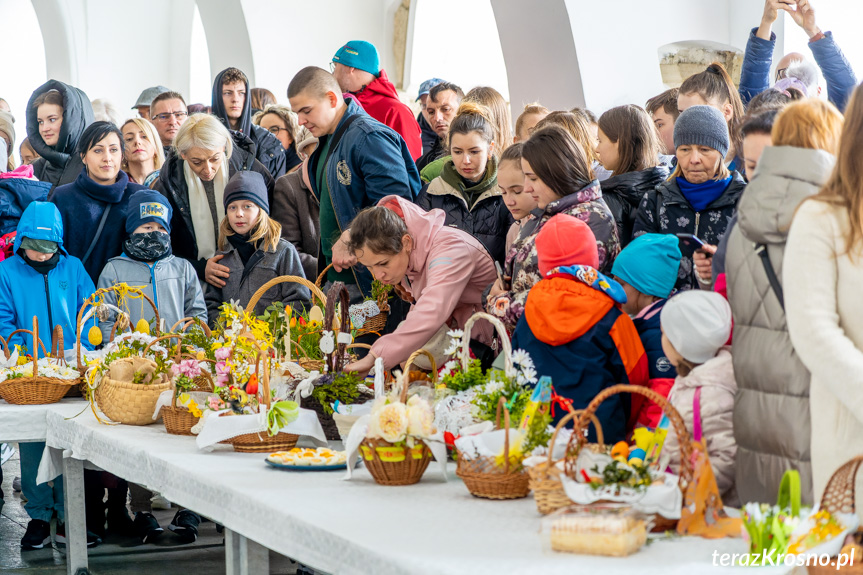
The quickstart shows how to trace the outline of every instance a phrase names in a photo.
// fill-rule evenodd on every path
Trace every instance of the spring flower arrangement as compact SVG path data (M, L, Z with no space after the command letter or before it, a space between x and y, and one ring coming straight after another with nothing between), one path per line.
M436 429L434 425L434 413L430 402L417 395L412 395L404 404L396 397L391 395L379 398L374 402L370 414L370 420L367 437L371 439L381 439L393 445L414 448L418 440L428 439L436 433Z
M155 341L157 337L134 331L119 334L101 351L101 355L95 355L88 362L89 369L86 376L91 388L95 388L101 378L109 373L113 364L120 360L131 358L142 358L152 360L156 367L154 372L145 373L138 371L133 376L132 382L138 384L149 384L160 380L161 375L170 375L169 349L159 343L153 345L147 350L148 345Z

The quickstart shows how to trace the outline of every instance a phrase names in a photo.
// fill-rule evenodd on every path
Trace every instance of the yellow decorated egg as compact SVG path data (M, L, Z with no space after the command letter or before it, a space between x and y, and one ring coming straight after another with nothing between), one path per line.
M136 324L135 331L144 334L150 334L150 327L148 322L142 317Z
M101 344L103 340L102 333L98 326L93 325L88 331L88 340L93 346L97 346Z

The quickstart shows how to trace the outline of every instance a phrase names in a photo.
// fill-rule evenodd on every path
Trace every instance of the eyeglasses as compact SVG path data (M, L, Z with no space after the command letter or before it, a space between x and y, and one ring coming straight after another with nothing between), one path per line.
M179 111L181 112L165 113L159 114L152 117L153 120L157 120L161 122L165 122L169 120L172 116L178 120L184 120L189 114L185 111Z
M288 128L284 128L277 126L271 126L271 127L267 129L270 133L277 136L280 132L281 131L285 131L290 133L290 129Z

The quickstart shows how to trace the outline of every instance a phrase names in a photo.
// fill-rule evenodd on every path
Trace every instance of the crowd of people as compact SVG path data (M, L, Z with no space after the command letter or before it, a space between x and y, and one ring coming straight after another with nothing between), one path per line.
M93 106L81 89L52 79L35 90L25 111L26 133L16 168L14 118L1 110L0 235L17 231L12 249L0 266L0 336L39 320L72 333L81 302L98 288L123 282L141 287L155 301L166 326L191 315L213 324L223 302L243 302L275 276L292 275L346 284L354 304L371 295L373 279L396 288L387 325L367 354L345 368L365 377L378 357L392 369L421 347L443 360L450 332L480 310L502 319L516 348L530 352L539 375L551 376L556 392L578 410L613 383L647 386L668 397L690 426L698 418L725 503L774 502L784 470L800 471L803 501L812 504L835 469L859 451L863 394L853 383L863 368L863 329L855 281L863 278L859 254L863 237L863 90L830 32L820 31L810 1L766 0L763 21L749 36L738 86L718 62L646 102L614 107L597 116L585 108L555 111L531 102L513 118L507 101L492 86L465 88L437 77L421 84L416 117L381 68L376 48L367 42L349 41L333 56L329 71L312 65L299 71L287 87L288 107L233 67L216 75L210 105L187 105L181 94L161 85L144 90L125 123L103 102ZM89 545L109 530L149 540L160 533L146 489L98 473L87 480ZM35 485L41 447L30 443L21 447L22 487L31 521L21 547L40 548L49 536L48 520L63 517L62 484ZM638 426L656 427L662 412L654 404L617 395L597 412L607 442L623 440ZM771 26L783 10L809 35L812 55L786 54L771 71L775 38ZM312 298L308 288L285 283L259 300L256 314L277 300L301 312ZM471 350L486 369L499 361L494 331L486 321L472 332ZM183 541L194 541L201 517L181 508L170 525ZM152 310L133 310L132 323L153 320ZM104 317L101 324L107 340L114 318ZM134 519L127 514L127 489L131 490ZM9 343L35 345L19 333Z

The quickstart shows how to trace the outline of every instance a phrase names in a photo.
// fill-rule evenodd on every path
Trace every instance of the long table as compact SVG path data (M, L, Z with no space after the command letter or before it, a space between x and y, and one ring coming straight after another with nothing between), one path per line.
M713 570L714 553L744 553L746 546L741 539L706 540L699 538L678 538L656 541L629 558L610 558L552 553L543 549L539 516L532 497L513 501L489 501L472 497L450 469L448 482L433 464L418 485L401 487L377 486L364 468L357 469L352 480L343 481L344 472L287 472L267 467L263 455L235 453L226 445L208 453L197 450L193 438L168 435L161 424L142 427L100 425L89 412L69 421L58 411L47 411L45 440L50 449L61 450L67 498L68 573L86 572L83 496L83 461L145 486L226 526L227 573L268 574L268 548L327 573L374 574L465 574L475 575L517 572L564 574L578 572L692 575ZM791 572L790 568L759 569L769 575Z
M88 408L87 401L80 399L63 399L59 403L44 405L11 405L0 399L0 442L11 443L22 443L44 441L47 429L46 416L49 411L61 414L66 417L73 417Z

